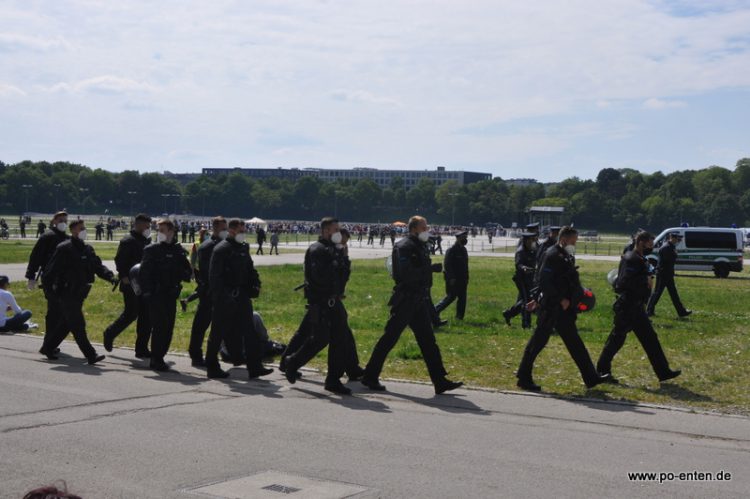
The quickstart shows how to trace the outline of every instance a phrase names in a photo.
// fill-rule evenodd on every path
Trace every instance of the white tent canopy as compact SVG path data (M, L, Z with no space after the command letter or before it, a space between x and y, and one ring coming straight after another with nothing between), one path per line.
M264 225L268 223L266 221L262 219L257 217L254 217L250 219L245 221L245 223L249 224L253 224Z

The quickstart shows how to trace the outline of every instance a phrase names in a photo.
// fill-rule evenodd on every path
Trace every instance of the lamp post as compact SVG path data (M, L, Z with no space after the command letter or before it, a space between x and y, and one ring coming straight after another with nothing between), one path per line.
M85 197L87 194L89 190L89 188L79 188L79 191L83 193L84 198L81 202L82 212L83 214L85 211Z
M22 187L25 191L25 212L28 212L28 201L29 189L33 188L33 185L29 184L23 184Z
M456 196L458 196L458 193L453 192L448 194L452 199L452 220L451 227L455 226L455 212Z
M162 197L164 201L164 205L163 212L165 214L167 214L167 199L170 195L171 194L164 193L160 195Z
M137 192L138 191L127 191L127 193L131 196L130 203L130 211L131 217L133 214L133 199L135 194L136 196Z
M61 184L57 183L55 185L54 183L55 191L55 211L56 213L59 209L59 205L58 201L59 195L59 189L61 186Z

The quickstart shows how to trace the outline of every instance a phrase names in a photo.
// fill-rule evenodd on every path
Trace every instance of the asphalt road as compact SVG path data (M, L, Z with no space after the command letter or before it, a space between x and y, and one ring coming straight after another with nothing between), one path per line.
M331 396L323 390L321 377L310 372L292 387L276 372L262 381L247 381L241 368L234 368L228 381L207 380L181 356L169 356L178 372L158 374L147 369L126 349L117 349L99 366L85 366L74 342L61 345L66 356L55 362L43 360L37 352L42 339L25 335L1 335L0 344L0 496L17 499L30 488L61 479L84 498L263 497L408 497L418 498L497 497L746 497L750 488L750 418L700 414L675 409L557 398L539 395L458 389L453 395L434 396L431 386L388 381L389 393L364 392L356 382L354 397ZM731 472L731 481L629 482L628 471L681 472Z

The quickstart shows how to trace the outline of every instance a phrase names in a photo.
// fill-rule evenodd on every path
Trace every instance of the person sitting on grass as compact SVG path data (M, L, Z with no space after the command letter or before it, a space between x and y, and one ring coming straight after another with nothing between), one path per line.
M0 314L0 332L10 332L25 331L31 328L39 327L36 324L28 322L33 314L28 310L21 309L17 303L12 293L8 290L10 279L4 275L0 277L0 307L3 311ZM15 315L8 317L6 312L11 312Z

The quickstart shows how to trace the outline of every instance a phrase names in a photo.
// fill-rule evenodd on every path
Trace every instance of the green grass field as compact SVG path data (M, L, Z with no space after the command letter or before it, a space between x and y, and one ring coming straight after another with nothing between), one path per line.
M660 301L654 323L672 367L683 369L683 376L660 387L636 338L631 334L613 364L613 372L621 381L622 385L586 390L572 360L558 337L553 337L537 361L534 376L545 392L574 397L584 396L610 400L639 401L750 415L748 327L750 320L750 271L724 280L715 279L709 274L680 274L677 281L683 300L695 313L687 320L677 318L668 296ZM530 332L521 329L519 317L510 328L504 324L500 313L515 300L515 289L511 281L512 261L506 258L472 258L467 319L463 322L452 321L437 337L450 378L466 381L470 386L515 390L514 374ZM346 303L362 363L366 363L388 317L387 302L392 284L382 260L354 260ZM286 265L260 268L264 291L254 305L263 316L273 340L286 341L292 335L305 310L301 293L291 291L302 279L301 265ZM613 295L605 279L606 273L616 265L612 262L580 261L582 282L597 293L598 305L594 311L578 316L581 334L595 362L611 327ZM111 286L99 280L84 306L92 341L101 342L103 329L121 312L121 294L110 292ZM383 377L423 380L429 379L413 335L407 330L390 356ZM34 320L42 324L45 307L41 291L28 292L22 283L12 283L11 287L21 305L35 312ZM185 314L179 310L172 350L187 350L191 322L195 306L194 302ZM118 338L118 345L133 346L133 326ZM436 302L440 299L443 285L440 278L432 292ZM63 347L68 354L80 355L73 343ZM315 367L325 367L324 353L312 362ZM442 314L444 318L452 319L452 306ZM191 283L183 290L185 295L194 288Z

